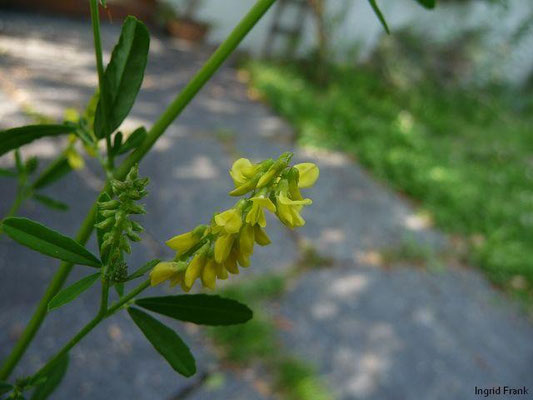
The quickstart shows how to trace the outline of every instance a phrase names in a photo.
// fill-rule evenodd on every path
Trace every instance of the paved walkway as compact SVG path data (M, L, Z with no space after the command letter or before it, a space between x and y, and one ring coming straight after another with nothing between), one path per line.
M141 164L141 174L151 177L145 225L150 236L132 256L137 264L156 256L171 255L159 242L209 219L213 212L233 203L226 194L231 183L226 171L237 154L259 159L278 155L281 151L294 150L298 159L312 160L321 166L321 179L308 195L315 201L305 216L308 224L298 232L322 254L334 258L332 268L307 271L278 303L279 315L291 321L281 339L299 356L314 363L338 399L474 399L474 386L527 385L533 392L533 328L517 310L485 281L477 271L451 266L432 272L402 263L386 270L372 263L378 250L398 245L408 237L422 245L446 249L446 238L424 226L406 201L370 177L368 173L342 154L307 152L293 148L291 128L260 103L250 101L234 69L226 66L215 76ZM89 23L0 12L0 123L5 128L30 121L21 110L29 105L43 113L60 117L65 106L82 108L96 85ZM68 378L53 399L167 399L191 383L173 372L152 349L124 315L118 315L96 330L74 350ZM58 263L22 248L2 236L0 243L0 358L6 355L30 314ZM146 80L127 126L149 125L210 53L202 49L190 50L168 40L153 38ZM51 212L31 203L20 213L73 235L102 182L97 167L89 162L89 167L50 189L50 193L58 193L72 206L69 214ZM97 293L51 314L17 372L23 374L34 370L95 313ZM257 251L252 266L242 277L275 269L283 269L296 262L300 254L293 235L273 220L268 229L274 245ZM228 372L223 386L213 391L202 389L190 396L194 399L266 399L270 396L257 389L254 370ZM217 364L206 338L193 327L174 324L192 346L202 372ZM57 141L42 141L25 148L30 153L51 159L60 148ZM13 184L3 179L0 215L5 213L14 194ZM120 27L104 25L104 43L109 51ZM0 167L13 163L9 157L2 157ZM84 271L80 266L70 279L77 279Z

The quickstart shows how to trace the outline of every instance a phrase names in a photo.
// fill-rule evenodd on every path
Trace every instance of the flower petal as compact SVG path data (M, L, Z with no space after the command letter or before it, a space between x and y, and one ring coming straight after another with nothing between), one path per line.
M214 260L209 260L206 264L203 270L201 280L202 278L202 284L210 289L214 290L216 286L216 265L217 265Z
M214 250L214 254L216 262L221 263L225 261L228 257L232 248L235 237L235 235L231 234L222 234L216 239Z
M306 188L310 187L314 185L319 176L319 168L313 163L301 163L294 166L294 168L298 169L299 173L299 181L298 186L301 188Z
M151 286L155 286L169 279L173 278L174 274L175 276L179 270L178 268L178 264L174 262L160 262L150 271Z

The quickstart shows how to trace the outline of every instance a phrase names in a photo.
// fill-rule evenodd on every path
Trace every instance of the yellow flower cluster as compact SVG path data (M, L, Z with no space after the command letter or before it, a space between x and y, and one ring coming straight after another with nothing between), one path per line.
M314 163L303 163L292 166L288 165L293 153L284 153L275 161L271 159L255 164L244 158L236 160L229 172L234 182L235 187L229 194L233 196L240 196L250 193L249 197L238 201L234 207L214 215L210 225L200 225L193 230L176 236L168 240L166 244L177 252L174 260L162 262L155 266L150 275L152 287L168 280L171 286L180 285L184 291L189 291L198 278L205 288L215 289L217 279L227 279L230 274L239 274L239 266L248 268L255 243L264 246L272 243L264 229L267 224L265 214L265 210L277 215L281 222L291 228L303 226L305 221L300 214L304 206L312 204L312 200L301 197L300 189L311 187L319 177L319 168Z

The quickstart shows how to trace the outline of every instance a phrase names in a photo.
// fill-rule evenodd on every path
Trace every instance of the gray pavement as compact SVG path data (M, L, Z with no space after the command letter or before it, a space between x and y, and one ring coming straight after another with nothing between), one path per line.
M408 202L374 179L345 155L293 148L291 128L262 104L250 100L231 63L217 73L141 164L141 174L151 177L150 194L146 201L148 215L142 219L149 236L130 258L131 265L172 254L160 244L169 237L209 219L213 212L230 205L233 200L226 195L231 182L226 171L237 154L261 160L294 149L297 160L312 160L321 166L321 179L308 193L315 203L304 215L308 222L299 232L299 237L310 242L320 253L334 258L333 268L306 271L279 302L279 316L291 321L288 328L281 332L281 340L298 356L314 362L337 399L474 399L474 386L527 385L533 392L533 328L517 307L492 288L477 271L451 266L432 272L400 264L388 270L367 263L378 250L400 244L407 235L420 244L446 250L447 239L427 226ZM5 128L30 121L21 110L28 107L59 118L65 107L83 108L96 83L88 22L16 14L0 13L0 125ZM67 378L53 399L167 399L195 381L177 376L155 352L124 315L118 315L93 332L72 352L72 364ZM0 359L8 353L58 264L0 236ZM126 129L151 123L209 55L208 48L190 49L170 40L153 37L146 79ZM95 163L89 160L88 167L49 188L72 206L68 215L45 210L38 204L29 204L19 213L73 235L103 180ZM18 370L16 375L32 372L94 314L98 296L94 291L64 308L51 313ZM268 230L274 242L270 247L256 250L252 266L238 278L286 268L298 261L299 251L294 236L272 219ZM230 371L216 388L204 387L190 395L194 399L265 399L269 397L256 387L253 371ZM193 326L173 324L191 346L201 372L218 366L217 359L203 333ZM42 140L26 147L25 152L49 160L60 150L60 140ZM0 216L6 212L15 193L12 181L1 180ZM103 38L108 53L120 26L103 24ZM71 282L86 272L83 267L76 267ZM11 157L1 157L0 167L13 164ZM164 287L152 292L170 292Z

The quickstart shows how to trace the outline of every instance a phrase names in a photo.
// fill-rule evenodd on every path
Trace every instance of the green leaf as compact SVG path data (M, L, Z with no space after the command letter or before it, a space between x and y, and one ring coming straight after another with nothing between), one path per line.
M46 125L32 125L14 128L2 131L0 131L0 156L14 149L40 138L50 136L56 136L73 132L72 131L72 127L65 125L48 124Z
M135 323L154 347L169 363L174 370L188 378L196 373L196 369L195 360L186 344L183 341L174 331L156 319L140 310L133 308L128 308L128 312Z
M161 260L157 259L155 259L146 263L129 276L128 276L126 280L128 281L141 277L147 272L154 268Z
M387 34L391 34L389 29L386 21L384 17L375 0L368 0L374 12L380 21Z
M194 295L183 295L143 298L135 301L137 305L148 310L176 319L202 325L229 325L243 323L251 319L254 313L245 305L234 300L225 298L216 295L196 294Z
M33 195L33 199L39 202L49 208L64 211L68 210L69 206L67 204L49 197L37 193Z
M130 16L124 22L118 43L114 49L104 75L104 85L101 96L105 96L106 111L102 107L102 101L98 103L95 119L95 133L97 137L102 138L112 133L125 119L132 107L142 82L147 61L149 46L149 34L146 26L135 18Z
M123 154L129 151L138 147L144 141L147 136L147 130L143 127L139 127L132 133L129 136L122 146L120 148L118 154Z
M5 219L2 223L4 232L13 239L23 245L49 256L77 264L86 265L99 268L101 264L97 257L90 252L78 242L64 235L41 224L26 218L11 217Z
M0 381L0 395L10 392L13 388L13 385L9 384L8 382Z
M54 162L36 179L32 185L34 189L38 189L43 188L49 185L58 180L67 174L72 171L72 169L66 157L62 156Z
M415 0L424 7L430 9L431 9L435 8L436 2L435 0Z
M69 362L69 357L67 352L65 355L60 358L55 362L47 369L40 375L46 377L46 380L42 383L36 386L36 388L31 397L31 400L44 400L48 398L54 391L58 387L65 375L68 368Z
M0 168L0 176L5 177L16 177L18 176L17 172L9 169L4 168Z
M48 311L58 308L72 301L88 289L100 278L101 274L99 272L94 274L90 275L65 288L60 291L52 298L48 304Z

